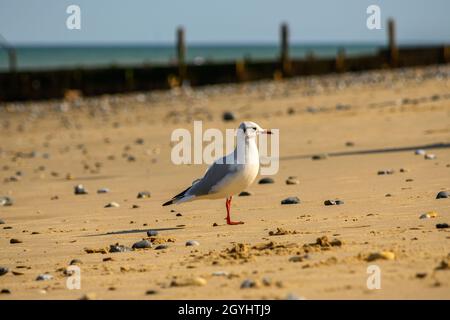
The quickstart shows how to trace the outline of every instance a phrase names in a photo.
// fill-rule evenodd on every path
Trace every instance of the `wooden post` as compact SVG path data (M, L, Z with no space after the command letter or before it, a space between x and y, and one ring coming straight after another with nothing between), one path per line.
M184 28L182 27L178 27L177 32L177 51L178 73L179 80L180 86L186 78L186 69L185 56L186 52L185 43L185 37Z
M289 34L288 25L284 22L281 26L280 32L281 42L281 52L280 57L283 76L287 76L291 75L291 63L289 57L289 45L288 41Z
M450 63L450 46L444 46L443 49L443 62L446 63Z
M398 61L399 55L395 37L395 22L391 17L388 21L388 36L389 56L389 60L390 66L394 68L398 66Z
M246 64L245 60L236 60L235 65L235 67L237 79L240 82L242 82L247 80L246 68Z
M335 65L336 63L336 71L340 73L341 72L345 72L345 50L344 48L340 48L338 51L336 58Z

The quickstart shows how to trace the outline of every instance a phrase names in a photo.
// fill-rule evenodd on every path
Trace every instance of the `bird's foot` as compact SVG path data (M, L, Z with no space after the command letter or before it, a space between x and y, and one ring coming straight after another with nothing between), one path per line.
M235 221L227 220L227 224L230 225L237 225L244 224L244 222L240 221Z

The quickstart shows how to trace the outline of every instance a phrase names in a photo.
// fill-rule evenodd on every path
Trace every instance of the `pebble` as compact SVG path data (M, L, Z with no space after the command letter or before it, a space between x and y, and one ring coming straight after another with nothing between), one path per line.
M194 240L191 240L187 241L185 245L188 246L199 246L200 244L200 243Z
M0 276L2 276L9 272L9 269L6 267L0 267Z
M103 207L108 208L116 207L115 208L120 207L121 206L117 203L115 202L111 202L107 204Z
M41 274L37 276L36 281L45 281L53 279L53 276L49 274Z
M272 184L274 183L274 179L267 177L260 179L258 183L259 184Z
M379 175L390 175L394 173L394 170L392 169L389 169L385 170L380 170L376 173Z
M374 261L379 259L388 260L393 260L395 259L395 255L393 252L389 251L384 251L380 252L372 253L367 257L367 261Z
M224 271L215 271L217 272L213 272L212 275L215 276L228 276L229 274L228 272Z
M86 190L82 184L81 184L74 186L74 194L77 195L83 195L88 194L87 190Z
M150 192L146 191L141 191L143 192L139 192L137 196L138 199L150 198L151 196Z
M167 247L169 246L165 244L162 244L158 245L156 248L155 246L155 250L161 250L169 248Z
M142 240L133 244L132 248L135 249L142 249L151 248L152 246L151 242L147 240Z
M156 236L158 235L158 231L154 230L148 230L147 232L147 236L152 237L152 236Z
M449 193L445 191L441 191L437 194L436 199L450 198L449 197Z
M259 282L253 281L255 280L247 279L243 281L240 286L241 289L254 288L260 287L260 286Z
M135 204L133 204L132 207L132 209L140 208L140 206Z
M433 160L437 158L436 155L432 154L425 154L424 159L427 160Z
M177 213L176 216L179 217L183 215L181 213Z
M326 154L317 154L319 155L314 155L312 156L312 160L324 160L328 158L328 155Z
M100 188L102 189L98 189L97 192L99 194L103 194L108 193L111 191L107 188Z
M128 247L123 245L116 244L114 245L110 245L109 251L110 253L125 252L131 251L132 249Z
M0 292L0 294L11 294L11 291L8 289L2 289Z
M236 120L236 115L235 117L234 113L226 111L226 112L223 113L222 117L223 121L232 121Z
M289 261L292 262L301 262L303 261L303 257L301 256L292 256L290 259L289 257Z
M449 228L449 225L446 223L438 223L440 224L436 224L436 228L439 229L444 229Z
M430 212L425 213L420 216L419 218L422 219L436 218L438 215L438 213L434 211L430 211Z
M4 220L2 219L0 219L0 224L5 224Z
M22 243L22 241L18 239L13 238L11 239L10 240L10 244L17 244Z
M415 155L425 155L426 153L426 151L422 149L418 149L414 151Z
M13 204L13 200L9 197L5 196L1 196L3 197L0 197L0 206L12 206Z
M289 197L281 201L282 206L283 205L292 204L296 204L300 203L300 199L297 197Z
M88 293L84 295L79 299L82 300L95 300L97 299L97 295L94 293Z
M244 196L251 196L252 194L252 193L247 191L243 191L237 195L241 197Z
M299 180L297 178L293 177L290 177L286 180L286 184L289 185L294 185L299 184Z
M157 291L155 290L147 290L146 293L146 295L152 295L157 294Z
M324 203L325 206L340 205L344 204L345 203L341 200L338 199L334 200L325 200Z

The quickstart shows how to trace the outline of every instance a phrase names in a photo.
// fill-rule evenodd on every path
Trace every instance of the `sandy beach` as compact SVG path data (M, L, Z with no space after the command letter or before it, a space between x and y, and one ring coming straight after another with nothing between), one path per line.
M0 299L305 299L450 299L450 228L450 198L435 199L440 191L450 192L450 65L260 82L90 98L71 96L65 101L11 103L0 105L0 197L12 198L13 204L0 206L0 266L9 269L0 279ZM204 174L207 165L174 165L171 160L171 132L179 127L193 131L193 120L202 120L204 128L235 129L244 120L254 121L263 127L280 130L280 165L273 184L257 184L262 175L247 189L252 195L233 198L233 219L245 221L244 225L228 226L225 222L225 200L206 200L165 207L160 206ZM67 268L73 259L81 272L81 290L66 288ZM130 248L143 238L153 242L153 248L110 253L110 246L117 243ZM381 289L370 289L367 285L369 265L380 267ZM281 205L286 197L299 197L300 204ZM81 183L88 194L74 195L74 187ZM228 122L222 119L223 112L232 112L237 119ZM341 205L324 206L324 200L343 200ZM148 191L152 196L137 199L138 192ZM196 240L199 246L185 246L188 240ZM147 230L156 230L159 235L148 237ZM36 281L43 274L51 275L50 279ZM104 208L110 202L118 203L119 207ZM415 149L424 149L425 154L415 155ZM290 176L296 181L293 185L285 182ZM100 188L108 188L108 193L96 193ZM168 245L164 250L154 249L161 244Z

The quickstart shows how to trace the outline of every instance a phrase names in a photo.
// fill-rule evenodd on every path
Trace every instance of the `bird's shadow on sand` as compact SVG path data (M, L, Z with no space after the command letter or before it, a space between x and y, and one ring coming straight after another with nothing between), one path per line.
M183 227L172 227L170 228L155 228L141 229L137 229L125 230L115 231L98 234L94 234L86 235L85 237L105 236L110 235L132 234L135 233L145 233L150 230L156 231L161 232L159 231L163 231L180 230L185 228Z

